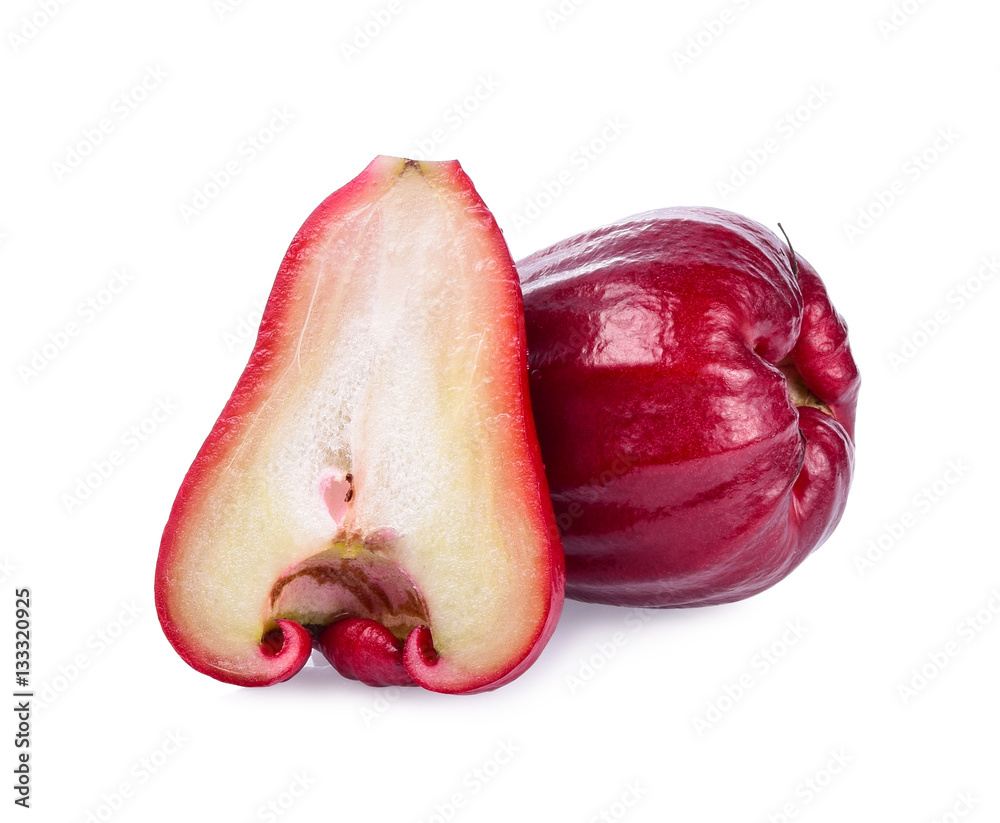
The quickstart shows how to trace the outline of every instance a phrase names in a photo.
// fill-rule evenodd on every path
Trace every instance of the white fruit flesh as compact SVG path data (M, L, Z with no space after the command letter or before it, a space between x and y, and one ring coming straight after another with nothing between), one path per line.
M415 164L382 157L378 191L355 209L330 220L296 262L297 284L284 309L285 325L269 360L254 414L239 423L238 436L196 490L178 530L167 598L172 621L193 655L220 670L240 674L260 665L259 641L279 617L326 623L346 610L342 586L289 586L272 605L274 585L304 563L322 565L325 552L351 552L363 544L400 569L400 580L410 579L425 608L436 651L458 677L488 674L517 661L534 642L549 609L550 582L536 470L526 445L517 288L497 250L495 225L472 191L454 184L449 164ZM330 489L351 491L345 508L331 506Z

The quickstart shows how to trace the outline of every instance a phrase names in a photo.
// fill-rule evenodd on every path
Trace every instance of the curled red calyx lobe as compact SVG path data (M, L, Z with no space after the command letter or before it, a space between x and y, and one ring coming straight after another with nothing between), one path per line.
M808 262L799 257L799 283L803 298L803 308L801 330L791 356L796 370L811 393L819 398L841 424L853 442L857 399L860 383L860 373L850 350L847 325L833 306L819 276Z

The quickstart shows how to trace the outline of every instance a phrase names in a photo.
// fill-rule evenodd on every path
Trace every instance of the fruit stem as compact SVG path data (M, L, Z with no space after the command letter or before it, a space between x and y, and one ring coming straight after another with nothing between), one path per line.
M792 269L794 274L798 279L798 266L797 261L792 244L781 223L779 221L778 226L784 236L789 249Z

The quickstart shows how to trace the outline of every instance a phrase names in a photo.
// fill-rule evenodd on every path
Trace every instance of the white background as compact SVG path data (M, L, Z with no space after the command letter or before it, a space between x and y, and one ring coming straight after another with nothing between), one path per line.
M996 531L996 366L998 218L998 5L984 1L905 3L873 2L614 2L554 3L400 0L366 46L356 31L389 3L264 2L67 2L10 0L0 14L3 139L0 163L0 246L5 458L0 594L5 656L13 660L14 588L32 588L33 634L32 812L36 820L593 820L816 821L1000 820L998 675L1000 576ZM370 689L316 667L277 687L250 691L218 683L189 669L167 644L156 620L151 590L159 537L179 482L230 393L252 347L252 327L288 242L311 209L380 154L437 158L458 158L504 230L515 259L570 234L649 207L716 204L784 228L821 274L847 323L862 373L856 481L843 522L830 541L778 587L742 603L700 610L637 612L568 602L552 642L528 673L500 691L468 698ZM80 483L117 448L124 460L82 500L70 501ZM15 725L9 711L0 758L10 786ZM234 159L240 173L218 189L209 184ZM572 182L552 198L545 187L567 170ZM194 217L181 212L200 193L213 195ZM105 293L116 269L129 283Z

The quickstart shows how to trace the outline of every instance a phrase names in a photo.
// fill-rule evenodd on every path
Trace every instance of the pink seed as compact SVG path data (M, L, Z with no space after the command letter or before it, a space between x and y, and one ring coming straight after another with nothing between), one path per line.
M344 480L338 480L333 477L328 478L320 484L322 492L328 511L336 524L340 525L346 514L350 500L353 495L353 487L351 475L348 474Z

